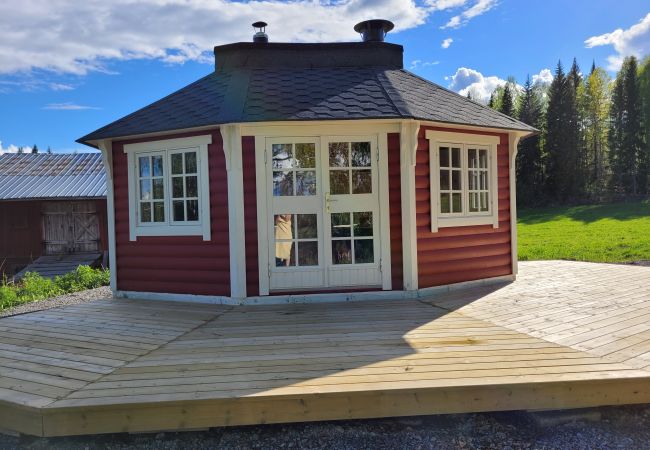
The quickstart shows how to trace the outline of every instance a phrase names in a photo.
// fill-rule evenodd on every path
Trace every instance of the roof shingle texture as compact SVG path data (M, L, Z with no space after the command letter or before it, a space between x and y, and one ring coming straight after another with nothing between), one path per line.
M0 155L0 200L76 198L101 198L106 197L106 177L101 153L55 154L28 154L6 154Z
M410 118L420 120L534 132L534 128L432 83L403 69L379 67L356 67L280 68L271 67L219 70L176 92L148 106L81 138L79 142L190 128L211 125L267 121Z

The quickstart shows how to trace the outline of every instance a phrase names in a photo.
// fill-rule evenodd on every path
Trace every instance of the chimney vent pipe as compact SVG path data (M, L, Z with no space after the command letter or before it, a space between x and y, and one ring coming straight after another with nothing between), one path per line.
M354 26L355 31L361 34L363 42L379 42L384 41L386 34L394 28L394 24L390 21L381 19L376 19L372 20L367 20L359 23Z
M253 37L253 42L258 43L268 43L268 36L265 32L265 27L267 26L267 22L259 21L252 24L256 32Z

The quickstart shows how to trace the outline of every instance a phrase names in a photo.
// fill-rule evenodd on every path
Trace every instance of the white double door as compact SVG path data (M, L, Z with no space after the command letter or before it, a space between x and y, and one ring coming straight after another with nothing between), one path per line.
M377 138L373 136L360 137L266 138L266 171L270 185L268 190L269 288L276 291L354 287L375 287L382 286L379 212Z

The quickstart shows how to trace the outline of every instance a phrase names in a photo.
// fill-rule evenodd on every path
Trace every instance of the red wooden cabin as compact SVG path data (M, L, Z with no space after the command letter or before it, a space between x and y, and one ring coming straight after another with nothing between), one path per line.
M112 287L116 296L243 303L417 296L458 283L513 279L517 270L516 252L514 163L518 140L537 131L529 126L414 75L403 68L403 47L382 41L392 24L385 21L365 21L355 28L365 36L362 42L318 44L269 43L261 30L252 42L215 46L216 67L212 73L165 98L93 132L78 141L102 150L108 174L108 202Z

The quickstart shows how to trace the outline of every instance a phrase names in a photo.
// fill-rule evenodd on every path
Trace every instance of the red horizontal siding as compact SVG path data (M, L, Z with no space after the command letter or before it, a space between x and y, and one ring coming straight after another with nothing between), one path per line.
M162 137L116 142L113 146L117 280L118 290L130 291L229 296L230 290L227 179L222 139L218 129L213 131L181 134L163 137L169 139L208 134L212 134L212 144L208 146L208 165L210 185L210 198L211 240L206 242L199 236L163 237L140 237L134 242L129 241L128 178L127 158L123 151L123 144L160 140Z
M242 139L242 160L244 192L244 208L246 271L246 286L247 296L255 296L259 295L259 276L258 249L257 208L256 185L255 148L255 138L252 136L244 136Z
M491 133L434 127L421 127L419 137L415 170L418 271L419 287L423 288L511 274L511 256L509 174L508 134ZM499 226L496 230L491 226L476 226L441 228L435 233L431 232L430 186L429 177L429 143L425 136L426 130L436 130L497 136L501 138L497 149Z
M392 290L403 290L403 266L402 227L401 188L400 133L389 133L387 145L388 153L389 200L390 228L391 268Z

